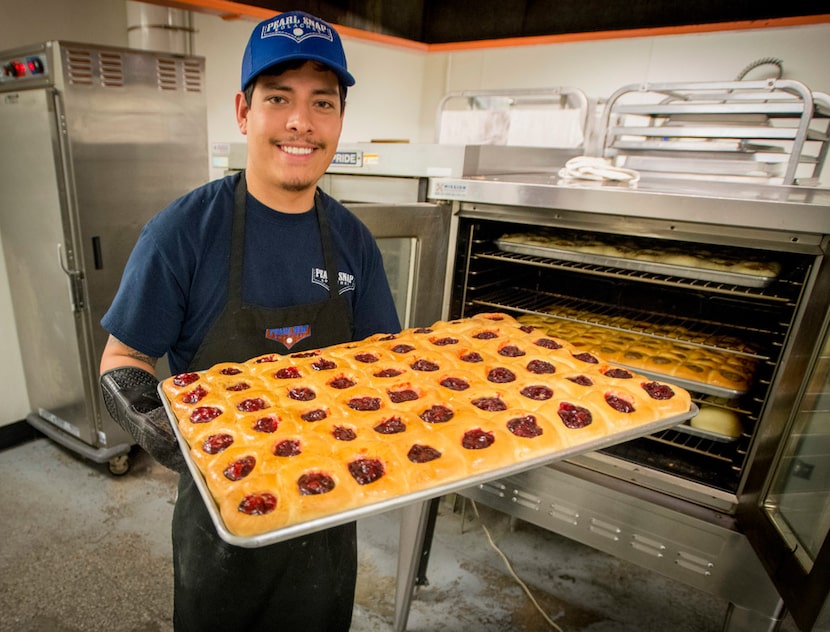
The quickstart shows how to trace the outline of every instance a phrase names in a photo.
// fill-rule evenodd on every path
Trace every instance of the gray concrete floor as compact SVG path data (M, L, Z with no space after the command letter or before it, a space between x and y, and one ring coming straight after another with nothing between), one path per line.
M175 476L138 451L127 476L112 477L105 466L89 463L44 438L0 451L0 632L164 632L172 629L172 570L169 528L175 494ZM465 521L448 500L441 502L427 577L430 584L416 590L407 630L429 632L532 632L552 629L509 573L481 529L483 523L549 618L565 632L713 632L721 629L727 603L531 525L511 522L506 516L480 507L481 521L466 511ZM386 632L392 630L399 516L395 511L361 520L358 524L360 564L352 632ZM784 632L796 630L789 617L780 628Z

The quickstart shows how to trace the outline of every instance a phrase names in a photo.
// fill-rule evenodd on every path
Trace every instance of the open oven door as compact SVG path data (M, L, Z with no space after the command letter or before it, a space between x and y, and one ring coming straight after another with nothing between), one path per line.
M806 306L801 333L812 338L797 342L794 348L813 349L812 353L793 358L791 365L803 364L807 378L791 385L786 374L781 378L778 390L785 400L792 398L791 405L775 407L784 411L778 419L783 429L776 453L769 458L754 458L745 496L750 501L740 504L738 517L740 525L767 569L793 619L801 630L830 630L830 536L830 389L830 311L826 302L830 291L826 280L830 266L825 255L817 278L825 287L813 292L818 302Z

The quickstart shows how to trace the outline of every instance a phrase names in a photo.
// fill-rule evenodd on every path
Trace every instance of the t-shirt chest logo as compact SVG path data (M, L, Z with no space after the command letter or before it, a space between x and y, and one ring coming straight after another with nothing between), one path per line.
M311 335L311 330L310 325L298 325L286 327L273 328L265 330L265 337L269 339L282 343L287 349L291 349L295 344Z
M355 280L354 275L342 271L337 274L338 293L342 294L346 292L355 290ZM327 270L314 267L311 272L311 282L322 287L328 291L329 288Z

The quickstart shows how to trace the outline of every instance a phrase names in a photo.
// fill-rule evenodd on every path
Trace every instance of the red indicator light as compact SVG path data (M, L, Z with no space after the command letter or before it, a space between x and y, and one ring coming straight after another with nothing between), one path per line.
M37 57L31 57L26 60L26 65L30 74L42 74L44 71L44 67L43 63L41 59Z
M25 76L26 72L26 67L24 63L18 60L16 60L11 62L8 66L9 74L14 77L20 77Z

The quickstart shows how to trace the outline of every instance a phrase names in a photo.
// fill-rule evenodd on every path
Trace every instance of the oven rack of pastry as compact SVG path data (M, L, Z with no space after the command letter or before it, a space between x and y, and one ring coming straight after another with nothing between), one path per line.
M766 287L779 275L781 267L778 262L751 255L741 257L698 248L692 251L688 248L660 244L656 246L650 243L622 237L572 234L560 236L552 233L535 232L506 234L494 242L501 251L634 271L658 274L711 282L758 288Z
M759 340L770 340L775 333L757 325L727 325L721 322L709 321L699 317L669 316L665 314L618 306L585 299L576 299L551 292L513 287L496 287L469 298L468 310L506 311L571 322L580 327L601 327L623 333L635 334L645 339L651 338L668 340L680 344L720 351L761 361L770 360Z
M718 347L713 347L682 342L672 338L641 334L635 330L591 324L548 315L525 314L518 317L520 322L541 328L549 334L558 336L575 346L600 355L606 361L637 371L656 379L669 379L685 389L714 396L731 397L744 394L749 390L760 362L763 358ZM735 344L731 337L725 337L725 343Z

